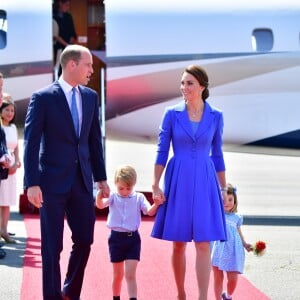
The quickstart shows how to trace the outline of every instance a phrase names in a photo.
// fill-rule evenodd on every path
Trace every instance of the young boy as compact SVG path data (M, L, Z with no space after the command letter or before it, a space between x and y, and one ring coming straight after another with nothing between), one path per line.
M122 281L125 273L126 280L128 289L128 293L130 300L137 300L137 292L136 273L137 265L140 259L141 245L141 239L138 231L141 221L141 211L145 214L152 216L156 214L157 209L161 202L155 200L154 204L150 204L142 193L134 191L134 187L137 179L137 174L133 167L125 165L120 167L116 170L114 180L117 191L112 193L107 199L102 198L101 191L98 192L96 198L96 205L100 210L109 206L109 212L107 222L107 226L111 229L111 233L108 239L110 257L113 267L113 281L112 286L113 300L120 300L120 296Z

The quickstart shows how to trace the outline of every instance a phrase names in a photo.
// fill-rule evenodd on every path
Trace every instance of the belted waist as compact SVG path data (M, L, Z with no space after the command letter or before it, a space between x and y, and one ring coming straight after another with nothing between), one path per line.
M126 232L127 231L123 232L119 231L111 230L112 233L117 235L126 236L132 236L138 233L138 230L134 231L130 231Z

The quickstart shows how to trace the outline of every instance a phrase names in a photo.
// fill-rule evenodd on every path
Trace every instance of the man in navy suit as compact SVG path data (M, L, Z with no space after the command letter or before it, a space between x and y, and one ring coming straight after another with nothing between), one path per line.
M53 84L34 93L31 98L26 116L24 136L24 155L25 183L28 199L32 204L40 209L41 239L41 247L43 270L43 299L60 300L64 299L77 300L80 296L85 269L93 240L95 217L95 212L93 194L93 179L96 183L99 190L101 189L103 197L108 197L110 192L107 181L103 152L101 132L99 122L98 96L92 89L84 87L88 82L93 72L93 62L91 53L87 48L77 45L70 45L65 48L61 55L62 76ZM70 255L66 277L61 290L60 256L63 246L63 229L65 215L72 234L73 247ZM71 110L71 103L74 96L76 101L78 129L74 127Z

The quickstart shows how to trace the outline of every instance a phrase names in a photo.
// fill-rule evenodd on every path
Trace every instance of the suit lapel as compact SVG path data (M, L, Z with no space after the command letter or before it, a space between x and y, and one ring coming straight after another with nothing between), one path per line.
M177 113L176 115L179 123L180 123L182 127L186 132L193 140L197 140L202 134L206 132L213 122L213 120L215 116L214 112L210 105L206 102L205 101L204 109L201 121L200 121L196 134L193 133L191 122L189 119L184 100L176 106L175 109Z
M85 89L81 86L79 86L79 91L81 95L82 111L82 121L81 126L80 135L85 131L87 118L89 115L88 109L89 101L87 99L88 96Z
M191 126L189 118L187 113L186 106L184 101L182 101L175 107L176 115L179 123L189 136L194 140L195 140L194 134L192 130L192 126Z
M206 132L213 123L213 119L215 118L215 114L213 110L210 105L206 102L205 103L204 109L201 121L199 124L196 134L196 139L198 139L202 134Z
M56 94L56 97L54 97L56 100L56 104L59 110L62 114L62 118L67 121L70 125L73 131L75 136L76 136L75 127L74 129L73 121L70 109L65 95L61 87L57 81L56 81L53 86L54 90L53 91L54 94Z
M57 81L55 84L54 82L54 89L53 93L57 96L55 97L56 101L56 104L57 106L64 115L65 118L63 119L68 119L72 122L72 118L71 114L66 97L61 87Z

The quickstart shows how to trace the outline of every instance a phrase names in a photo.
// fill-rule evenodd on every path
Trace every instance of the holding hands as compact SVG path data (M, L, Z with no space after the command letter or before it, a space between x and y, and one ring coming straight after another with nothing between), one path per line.
M106 181L103 181L98 183L98 191L97 191L95 204L97 208L102 209L106 206L107 199L110 195L110 189ZM103 199L106 198L106 200Z
M97 194L97 196L99 192L101 193L101 197L104 198L108 198L110 194L110 189L106 181L102 181L98 182L98 188L99 190Z
M103 198L102 194L102 190L99 189L96 194L95 204L98 209L100 209L104 208Z
M164 203L166 199L165 198L163 191L157 186L153 186L152 188L153 192L152 190L152 196L153 200L156 205L160 205Z

